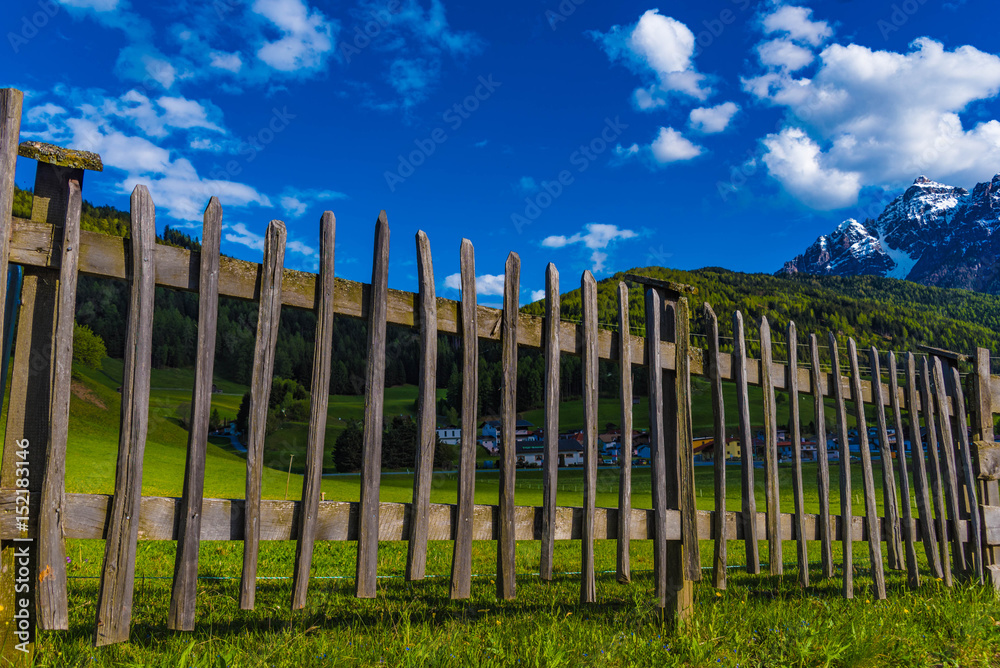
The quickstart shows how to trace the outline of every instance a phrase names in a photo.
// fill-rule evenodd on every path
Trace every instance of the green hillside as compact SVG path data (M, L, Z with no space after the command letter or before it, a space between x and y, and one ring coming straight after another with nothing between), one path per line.
M785 342L788 321L796 322L800 344L805 343L809 333L816 333L824 345L828 331L836 332L843 346L847 337L854 337L861 351L873 346L881 350L912 351L921 344L967 353L978 345L1000 352L1000 296L925 286L907 281L867 276L854 277L782 276L740 273L717 268L683 271L647 266L627 272L693 285L699 292L690 299L694 320L692 327L696 345L704 347L703 303L708 301L719 318L720 337L732 337L732 315L735 310L742 310L749 340L756 339L759 319L767 315L776 342ZM617 318L617 286L625 274L619 273L598 283L598 317L603 327L614 329ZM644 332L644 298L636 286L631 294L629 314L633 334ZM563 319L579 320L581 316L580 292L579 287L563 295L561 306ZM523 308L527 312L542 315L545 303L537 302ZM774 351L778 359L786 359L785 347L779 344ZM723 348L731 350L731 342L723 340ZM800 360L805 354L804 349L800 348Z

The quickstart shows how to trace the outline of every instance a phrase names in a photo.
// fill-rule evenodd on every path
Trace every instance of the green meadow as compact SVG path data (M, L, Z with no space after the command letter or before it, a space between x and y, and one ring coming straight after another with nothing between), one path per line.
M197 630L192 635L166 630L175 542L165 541L139 543L131 641L118 646L92 649L94 609L103 550L102 541L69 540L69 560L70 631L40 633L36 666L320 666L365 665L464 666L474 665L579 666L683 665L764 666L994 666L1000 664L1000 603L991 591L959 580L951 590L929 575L921 547L917 546L924 584L916 591L907 590L903 572L888 571L888 601L872 599L867 544L854 544L855 599L841 598L839 568L833 579L822 580L817 543L810 543L811 587L798 588L794 543L784 542L784 576L746 575L743 542L729 542L729 585L725 591L713 590L707 577L696 585L694 619L679 630L664 622L653 605L652 554L649 540L632 543L633 582L624 585L615 580L615 542L597 540L598 604L579 604L580 542L557 541L553 583L538 579L539 542L525 540L517 545L517 599L499 602L495 595L496 545L488 540L474 544L472 600L450 601L448 591L452 543L438 540L429 545L426 582L405 582L406 543L379 544L379 594L373 601L353 598L355 543L329 541L316 546L308 606L299 612L289 610L295 543L270 541L262 545L256 611L239 611L238 598L242 543L207 541L201 547ZM120 362L106 359L102 371L77 368L67 458L67 492L111 493L118 433ZM182 486L187 435L181 423L190 404L191 371L158 369L152 374L151 417L144 463L143 495L179 496ZM263 497L299 499L302 475L286 472L288 456L304 453L305 425L292 425L268 437L269 466L264 470ZM207 449L205 496L228 498L243 497L246 460L223 439L213 439ZM341 429L339 420L364 417L361 397L331 397L328 447ZM411 501L413 477L406 471L383 474L380 494L382 501ZM558 505L583 505L583 477L580 469L559 470ZM541 471L518 470L515 500L518 505L541 505ZM357 475L325 476L326 499L358 500L360 485ZM618 470L601 468L598 473L597 506L615 507L618 501ZM212 402L222 415L234 416L245 388L221 381ZM458 492L455 472L435 471L431 502L454 503ZM387 389L386 415L414 412L415 387ZM476 482L476 503L497 503L498 473L480 470ZM712 509L712 467L695 468L698 507ZM651 508L649 468L634 470L633 506ZM816 464L804 465L806 512L819 512ZM727 466L727 509L740 508L740 468ZM695 396L695 430L711 430L703 386ZM792 470L781 466L782 511L791 512ZM864 513L860 464L852 467L854 513ZM832 508L839 512L838 465L831 464ZM617 401L602 402L602 422L616 422ZM763 471L756 469L755 492L759 508L764 508ZM701 542L703 567L711 564L712 542ZM571 420L576 402L563 403L562 420ZM881 475L876 461L875 484L881 513ZM811 402L803 401L803 421L811 420ZM637 426L645 409L636 406Z

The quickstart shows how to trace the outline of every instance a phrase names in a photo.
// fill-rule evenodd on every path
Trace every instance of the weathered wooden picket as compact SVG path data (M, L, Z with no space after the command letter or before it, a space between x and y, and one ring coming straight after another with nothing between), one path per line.
M201 253L155 244L154 203L144 186L136 186L131 199L131 239L122 239L79 230L83 169L101 169L97 155L20 142L21 92L0 90L0 277L12 263L25 268L0 479L0 538L3 542L0 614L14 621L15 551L34 544L26 566L34 587L37 627L56 630L68 628L65 538L105 539L106 545L93 637L96 645L121 642L129 637L137 540L178 540L168 627L185 632L195 627L199 540L239 540L245 544L239 606L253 609L260 540L296 540L291 607L305 606L315 541L357 540L356 597L375 597L378 540L408 540L407 579L423 579L428 540L454 540L450 597L470 597L472 541L497 541L496 596L515 597L515 541L541 540L540 577L551 580L554 540L581 540L581 602L596 602L594 539L617 539L617 580L630 581L629 543L653 539L657 603L676 619L692 614L694 582L701 579L699 540L714 540L711 586L726 588L727 540L744 540L749 573L760 572L758 540L766 540L770 573L783 573L782 541L794 541L799 583L810 585L806 541L820 541L823 578L834 576L832 543L843 542L843 595L853 597L852 542L868 542L875 597L886 597L881 542L887 543L887 567L906 570L909 587L920 586L916 545L922 544L933 574L951 584L953 573L1000 586L1000 451L994 441L993 414L1000 411L1000 377L990 375L989 351L978 348L970 359L935 351L930 357L905 356L905 385L899 388L896 356L889 352L887 379L881 372L879 351L868 351L870 378L862 378L854 340L848 342L845 378L836 337L830 334L831 372L821 370L819 339L810 334L808 365L799 366L796 325L788 323L786 363L773 361L770 322L759 322L760 360L749 359L743 314L734 313L734 353L721 353L716 315L705 303L707 351L690 347L692 288L639 276L626 277L645 291L645 339L629 333L629 286L620 283L618 332L597 328L597 285L588 271L582 278L583 323L560 321L559 274L551 264L547 269L545 318L519 313L519 257L508 255L502 310L476 305L474 252L470 241L461 242L461 301L436 297L429 239L417 232L418 294L388 289L389 227L384 211L376 222L372 281L367 285L334 277L335 217L322 214L319 275L284 269L285 229L279 220L268 225L262 265L219 256L223 209L214 197L206 205ZM64 482L77 273L127 280L130 297L115 494L66 494ZM148 416L153 295L156 284L199 293L198 352L183 497L141 497L142 466ZM219 295L260 302L251 395L245 499L204 499L203 483ZM263 438L280 312L285 306L317 311L310 422L301 502L261 499ZM364 319L369 336L361 502L319 500L334 320L338 316ZM421 353L417 450L412 504L379 503L386 324L418 328ZM619 508L596 508L598 359L619 362L623 450L631 452L633 367L648 373L653 509L631 508L631 456L621 457ZM735 382L741 454L742 508L726 508L724 457L716 456L713 511L696 510L691 407L691 375L709 378L718 452L726 439L722 381ZM515 394L518 347L543 349L545 358L545 463L542 507L515 507ZM462 422L457 506L429 503L435 439L436 345L439 332L460 337L463 354ZM475 505L478 340L499 340L503 352L499 505ZM583 508L556 505L560 354L564 353L582 356L584 373L585 483ZM833 398L840 455L840 515L831 515L825 429L817 419L819 516L805 513L798 394L812 394L818 415L825 415L825 397ZM775 391L789 393L794 488L792 513L780 507ZM756 512L749 385L763 388L766 512ZM16 156L38 160L31 220L11 217ZM853 517L847 404L851 403L858 429L865 513ZM876 406L886 517L879 518L864 405ZM902 445L904 432L912 443L913 491ZM957 366L972 361L967 402ZM30 476L17 462L30 443ZM927 426L927 458L921 450L921 421ZM6 283L0 280L0 308L6 303Z

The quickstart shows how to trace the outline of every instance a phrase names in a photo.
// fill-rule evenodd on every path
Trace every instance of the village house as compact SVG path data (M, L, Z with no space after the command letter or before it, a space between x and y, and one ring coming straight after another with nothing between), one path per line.
M461 440L461 428L454 426L448 426L444 427L440 427L436 429L437 439L442 443L453 445L458 445Z

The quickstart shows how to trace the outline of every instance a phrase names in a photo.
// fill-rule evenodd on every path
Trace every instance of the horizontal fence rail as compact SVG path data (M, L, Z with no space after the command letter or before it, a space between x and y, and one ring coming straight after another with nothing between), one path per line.
M693 288L630 273L617 287L617 332L598 327L598 285L588 271L581 278L582 315L579 324L561 319L558 270L546 268L545 317L520 312L520 258L512 251L507 258L502 309L476 305L474 248L468 240L461 241L461 300L436 297L429 238L417 233L419 293L388 289L389 225L384 210L376 221L371 284L334 277L335 220L331 211L322 214L320 274L284 269L285 227L281 221L270 221L261 264L219 256L222 206L212 197L205 211L202 254L155 243L154 204L145 186L132 193L131 240L79 230L82 172L101 168L99 156L33 143L18 145L21 93L0 90L0 270L12 263L25 269L19 311L0 295L6 326L17 320L9 414L0 471L1 620L14 621L12 542L38 539L41 550L29 561L30 580L39 582L37 624L46 630L68 629L64 539L104 539L105 554L94 619L94 645L118 643L129 638L138 540L178 540L168 626L178 632L195 629L199 543L204 540L243 541L239 607L254 609L260 542L296 540L292 608L306 606L315 541L357 541L355 597L376 597L379 541L407 541L406 579L424 578L428 540L453 540L450 598L471 598L472 541L496 541L496 597L516 597L515 541L541 540L539 576L550 581L555 540L580 540L580 602L597 603L594 540L616 540L616 580L631 581L631 541L653 541L655 603L673 620L694 614L693 583L702 580L700 541L713 541L711 587L726 588L727 541L744 541L749 574L761 572L760 541L765 541L769 572L781 576L786 566L783 541L793 541L798 583L810 587L807 541L820 542L823 579L836 576L832 543L842 544L840 572L843 596L854 596L853 543L867 542L874 597L886 598L885 570L906 570L908 587L919 587L918 550L925 554L930 573L951 586L956 576L1000 587L1000 448L994 441L993 417L1000 407L1000 377L989 374L989 350L966 357L928 348L926 356L888 354L885 378L878 350L860 351L849 338L842 361L837 335L829 332L831 371L820 369L819 338L787 325L786 362L774 359L771 322L733 313L733 353L720 353L717 316L705 302L706 332L691 334ZM80 274L125 280L130 296L115 494L66 494L64 464L69 425L69 381L76 278ZM151 343L155 285L200 293L198 357L182 498L141 497L143 456L149 413ZM245 498L203 499L206 442L217 310L221 295L259 302L249 417ZM263 446L281 310L286 307L314 310L317 316L306 469L301 501L262 500ZM338 315L366 321L368 336L360 502L321 500L322 467L334 320ZM413 503L379 502L387 324L417 329L421 354ZM545 427L542 507L514 505L518 348L540 349L545 356ZM457 504L429 503L433 474L437 334L453 335L462 348L463 372ZM479 341L499 341L502 359L498 504L475 504ZM564 353L583 357L583 507L558 506L559 357ZM600 359L618 362L623 455L619 459L617 508L597 508L599 366ZM712 510L697 510L691 376L704 376L711 388L714 446ZM648 377L651 509L633 508L632 381L638 365ZM815 408L819 515L804 512L803 443L799 399L810 394ZM741 495L739 510L726 508L727 442L723 382L735 383ZM16 155L38 160L31 220L11 216L13 172ZM776 406L778 391L788 394L793 504L782 503ZM762 389L763 436L759 444L750 417L750 385ZM629 333L629 299L645 302L645 338ZM832 514L829 453L838 453L840 514ZM851 467L860 467L864 513L854 515ZM18 463L31 439L33 476L21 483ZM872 454L880 455L883 517L879 516ZM827 450L826 417L834 422L837 448ZM762 359L748 358L747 342L756 335ZM877 450L869 445L870 407L874 408ZM858 458L851 456L850 420L857 430ZM755 496L757 475L763 476L763 509ZM958 364L973 366L964 388ZM706 350L691 347L691 337L706 337Z

